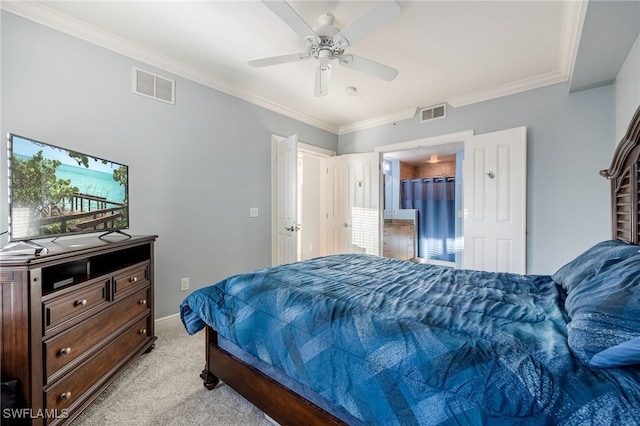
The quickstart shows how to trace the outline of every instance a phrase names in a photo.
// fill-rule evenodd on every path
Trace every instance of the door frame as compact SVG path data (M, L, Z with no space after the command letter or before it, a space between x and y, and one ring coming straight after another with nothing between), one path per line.
M271 136L271 255L271 264L276 266L277 260L277 252L278 248L277 243L277 199L278 195L277 184L277 143L287 138L279 135L273 134ZM298 139L298 150L307 151L319 156L331 157L336 155L336 152L320 147L301 142ZM326 188L320 188L319 191L326 191Z
M392 152L425 148L432 146L444 145L449 143L462 142L467 138L475 135L474 130L467 130L459 132L424 138L402 142L375 147L375 152L387 153Z
M435 136L418 139L402 142L375 147L375 151L382 153L382 154L400 151L407 151L427 148L456 143L462 143L470 137L474 136L475 132L471 129L469 130ZM427 262L432 263L443 264L447 266L456 266L461 267L462 263L462 259L456 256L456 262L443 262L428 260ZM462 198L461 200L462 205L458 214L461 214L464 209ZM460 237L463 237L463 229L459 229ZM384 214L384 203L382 203L382 209Z

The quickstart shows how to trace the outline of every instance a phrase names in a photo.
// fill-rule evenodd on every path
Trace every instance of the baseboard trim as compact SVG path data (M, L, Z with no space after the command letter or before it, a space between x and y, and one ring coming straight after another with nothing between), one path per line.
M156 319L155 322L155 327L156 331L159 330L163 330L180 325L181 321L179 313L175 314Z

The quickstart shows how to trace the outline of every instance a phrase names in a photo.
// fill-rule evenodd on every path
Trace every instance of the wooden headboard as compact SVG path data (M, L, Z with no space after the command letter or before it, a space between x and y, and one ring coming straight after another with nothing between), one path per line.
M600 171L601 175L611 180L612 230L612 238L624 241L633 244L640 244L640 119L640 107L638 107L630 122L627 132L617 147L610 168Z

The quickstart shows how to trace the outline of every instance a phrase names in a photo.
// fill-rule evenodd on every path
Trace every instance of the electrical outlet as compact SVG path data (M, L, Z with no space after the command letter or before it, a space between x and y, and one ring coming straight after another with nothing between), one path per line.
M180 289L181 291L185 291L189 289L189 278L182 278L180 281Z

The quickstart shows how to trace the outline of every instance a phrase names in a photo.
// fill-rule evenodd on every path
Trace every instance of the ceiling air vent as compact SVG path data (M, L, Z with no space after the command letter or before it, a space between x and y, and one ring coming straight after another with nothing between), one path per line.
M162 77L150 72L134 67L133 69L132 88L133 92L137 94L155 99L166 103L175 104L175 81Z
M432 120L446 117L446 104L439 105L421 109L420 112L421 122L431 121Z

